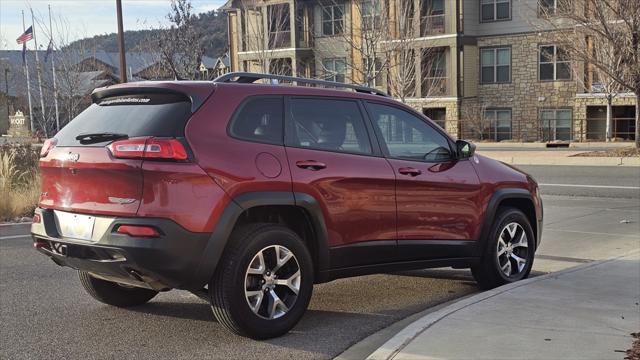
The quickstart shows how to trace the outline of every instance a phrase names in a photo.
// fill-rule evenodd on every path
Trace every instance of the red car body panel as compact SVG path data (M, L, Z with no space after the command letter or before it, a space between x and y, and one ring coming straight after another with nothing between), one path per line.
M114 159L105 147L88 147L84 148L68 147L62 147L51 150L47 157L41 159L39 163L41 174L41 193L39 207L75 212L116 216L130 216L135 215L138 209L142 195L142 160Z
M240 103L250 94L240 88L215 92L209 102L204 105L189 122L185 131L185 135L192 148L196 160L200 167L220 185L231 199L245 193L263 191L291 191L291 177L287 163L285 149L280 145L265 144L236 139L229 136L227 130L229 120Z
M481 210L481 205L478 200L482 198L482 189L477 175L469 161L454 161L443 163L429 163L390 159L389 161L397 175L397 184L396 197L398 213L398 239L441 240L476 240L482 220L480 216ZM400 174L398 170L404 167L411 167L422 171L419 175L413 176Z
M395 179L392 169L384 158L287 147L287 153L293 177L293 191L309 194L318 200L322 207L329 237L329 246L340 246L365 241L394 239L396 235ZM325 164L326 168L317 171L300 168L295 163L309 160Z
M321 219L312 223L314 235L326 236L326 244L317 244L321 266L318 282L342 276L331 272L329 253L337 254L341 268L378 265L381 261L396 262L406 261L416 269L421 261L455 258L460 248L480 241L495 208L490 207L499 189L524 190L534 204L536 216L532 221L541 224L542 206L535 181L524 173L493 160L477 155L470 158L439 163L399 160L385 157L381 150L371 156L307 149L236 139L227 132L229 122L239 105L249 97L260 95L329 97L373 101L403 108L415 114L412 109L391 99L377 95L309 87L237 84L205 82L142 82L113 86L99 91L97 96L109 96L142 88L152 91L169 90L188 94L195 110L185 127L183 140L189 154L187 162L125 159L115 159L106 147L56 147L40 160L42 179L42 196L38 206L44 211L57 210L117 217L139 224L149 221L169 229L158 246L164 257L185 248L184 256L198 255L198 259L176 264L167 274L165 264L155 264L151 274L169 287L200 288L210 279L236 221L252 203L239 201L239 197L259 193L283 194L292 200L299 194L307 195L317 203L318 211L305 209ZM480 250L467 246L463 261L454 264L463 267L478 259ZM136 255L140 271L145 270L146 248L133 246L128 251ZM300 161L315 161L326 165L322 170L314 170L297 166ZM122 239L106 234L104 240L108 246L122 246ZM421 171L417 176L403 175L400 170L408 166ZM448 246L447 251L430 251L439 246ZM139 244L157 246L144 238ZM191 235L198 246L188 247ZM120 268L117 276L130 276ZM45 240L64 241L48 235ZM377 242L382 245L379 249L371 249ZM371 142L379 140L371 133ZM287 205L304 206L289 201Z

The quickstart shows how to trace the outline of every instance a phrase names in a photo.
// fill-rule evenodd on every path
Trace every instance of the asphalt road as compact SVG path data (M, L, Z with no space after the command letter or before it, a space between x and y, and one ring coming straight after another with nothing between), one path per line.
M549 195L578 196L640 199L640 167L619 167L597 166L519 166L514 166L519 168L533 176L540 185L542 194Z
M96 302L83 292L74 270L59 267L32 249L30 238L14 228L0 227L0 355L2 359L45 358L90 359L94 358L187 359L199 358L274 359L332 358L362 339L412 314L422 311L440 303L478 291L467 270L438 269L387 275L377 275L341 280L316 286L310 308L299 325L288 335L268 341L259 342L231 335L215 322L206 303L184 291L173 291L161 294L148 304L129 310L114 308ZM577 196L574 189L565 189L571 196L545 195L545 227L543 241L534 264L534 275L620 254L640 246L640 207L637 200L626 198L597 198ZM524 169L541 180L559 183L569 175L581 180L579 167L559 171L528 167ZM615 183L619 168L611 168L608 172L596 172L594 181L608 173L601 184Z

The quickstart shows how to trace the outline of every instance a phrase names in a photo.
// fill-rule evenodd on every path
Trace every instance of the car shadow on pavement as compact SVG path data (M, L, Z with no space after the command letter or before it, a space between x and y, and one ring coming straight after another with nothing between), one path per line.
M212 322L216 322L209 305L203 301L193 300L197 302L188 302L152 301L144 305L132 307L126 310L150 315L155 315L190 320Z

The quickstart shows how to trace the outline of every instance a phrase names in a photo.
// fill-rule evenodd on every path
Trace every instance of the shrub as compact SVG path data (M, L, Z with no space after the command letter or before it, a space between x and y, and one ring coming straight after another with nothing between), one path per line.
M39 157L37 151L30 145L4 145L0 147L0 221L10 221L17 217L32 215L39 198L40 188L38 169L37 165Z

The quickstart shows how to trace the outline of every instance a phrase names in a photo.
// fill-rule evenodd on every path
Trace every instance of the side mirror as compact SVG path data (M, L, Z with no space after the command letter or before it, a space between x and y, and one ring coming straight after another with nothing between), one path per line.
M461 140L457 140L456 142L456 146L458 155L458 159L466 159L471 157L475 154L476 145L467 141Z

